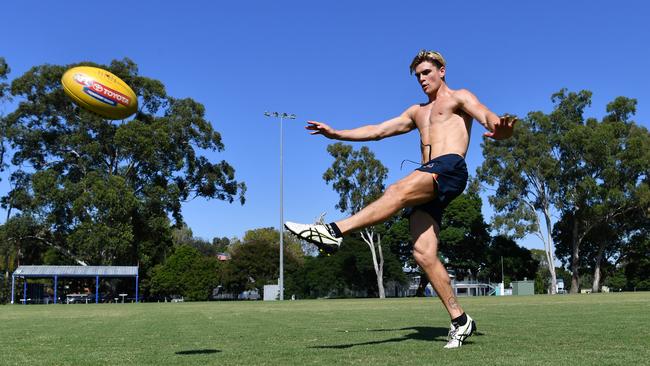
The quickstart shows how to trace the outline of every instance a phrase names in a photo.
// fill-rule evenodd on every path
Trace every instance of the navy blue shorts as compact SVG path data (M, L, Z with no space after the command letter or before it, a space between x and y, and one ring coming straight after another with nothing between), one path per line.
M433 159L416 170L437 175L436 183L437 187L436 192L436 197L432 200L426 203L413 207L411 212L417 210L421 210L429 214L440 226L444 210L449 204L449 203L463 192L466 186L468 178L467 166L463 157L457 154L446 154Z

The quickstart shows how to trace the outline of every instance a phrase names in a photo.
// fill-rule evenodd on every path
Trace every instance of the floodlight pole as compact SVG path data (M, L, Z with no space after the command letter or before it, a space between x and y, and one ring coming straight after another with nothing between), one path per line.
M284 298L284 286L283 263L283 233L284 229L283 208L283 119L294 119L296 118L295 114L290 114L283 112L267 112L269 111L263 113L267 117L279 118L280 122L280 225L279 229L280 235L280 249L279 290L279 299L281 302Z

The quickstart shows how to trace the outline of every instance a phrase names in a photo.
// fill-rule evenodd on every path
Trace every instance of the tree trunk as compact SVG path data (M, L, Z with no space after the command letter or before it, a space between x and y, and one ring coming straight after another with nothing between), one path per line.
M379 261L378 268L379 270L377 274L379 293L379 297L381 298L385 298L385 290L383 280L383 269L384 261L382 248L381 243L381 238L379 234L377 234L377 246L379 257Z
M374 240L374 231L370 229L366 229L361 232L362 239L366 242L370 249L376 276L378 288L379 298L385 298L385 292L383 280L383 253L379 252L380 260L378 263L376 250ZM378 237L379 244L379 248L381 251L380 241L380 237Z
M549 292L551 294L557 294L557 280L553 258L553 254L552 256L553 250L548 248L553 248L553 243L551 238L549 236L549 241L547 251L546 249L547 265L551 278Z
M381 269L377 275L377 281L379 293L379 298L383 299L387 296L385 296L385 291L383 281L383 272Z
M547 263L548 267L551 277L550 290L550 294L557 294L557 279L555 270L554 257L554 243L552 238L551 223L550 214L547 208L544 208L544 214L547 231L547 239L545 243L546 249ZM541 236L541 228L539 228L540 234Z
M570 293L574 294L579 292L579 279L580 281L579 272L579 250L578 229L578 223L576 218L574 214L573 220L572 239L572 253L571 260L572 280L571 284Z
M600 261L597 261L595 266L594 273L594 277L592 285L592 293L596 293L599 292L600 274Z
M599 292L600 287L601 267L601 263L604 252L605 247L607 243L604 241L600 243L598 251L595 260L595 265L593 278L592 289L592 293L596 293Z

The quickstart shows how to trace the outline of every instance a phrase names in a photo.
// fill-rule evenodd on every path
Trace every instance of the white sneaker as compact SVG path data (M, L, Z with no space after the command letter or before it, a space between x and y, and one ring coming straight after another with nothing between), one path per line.
M284 226L288 230L300 238L311 243L316 245L319 249L319 251L328 254L335 252L339 248L343 238L336 238L327 224L302 224L290 222L286 222Z
M448 343L443 347L447 349L456 348L461 347L466 338L472 335L475 330L476 332L476 324L474 320L467 314L467 321L465 325L456 327L451 323L448 339Z

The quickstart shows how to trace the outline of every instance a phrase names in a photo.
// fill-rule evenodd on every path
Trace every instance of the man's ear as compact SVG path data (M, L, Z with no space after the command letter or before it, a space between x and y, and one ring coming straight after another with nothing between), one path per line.
M442 78L444 77L446 73L446 69L445 66L441 66L439 69L440 77Z

